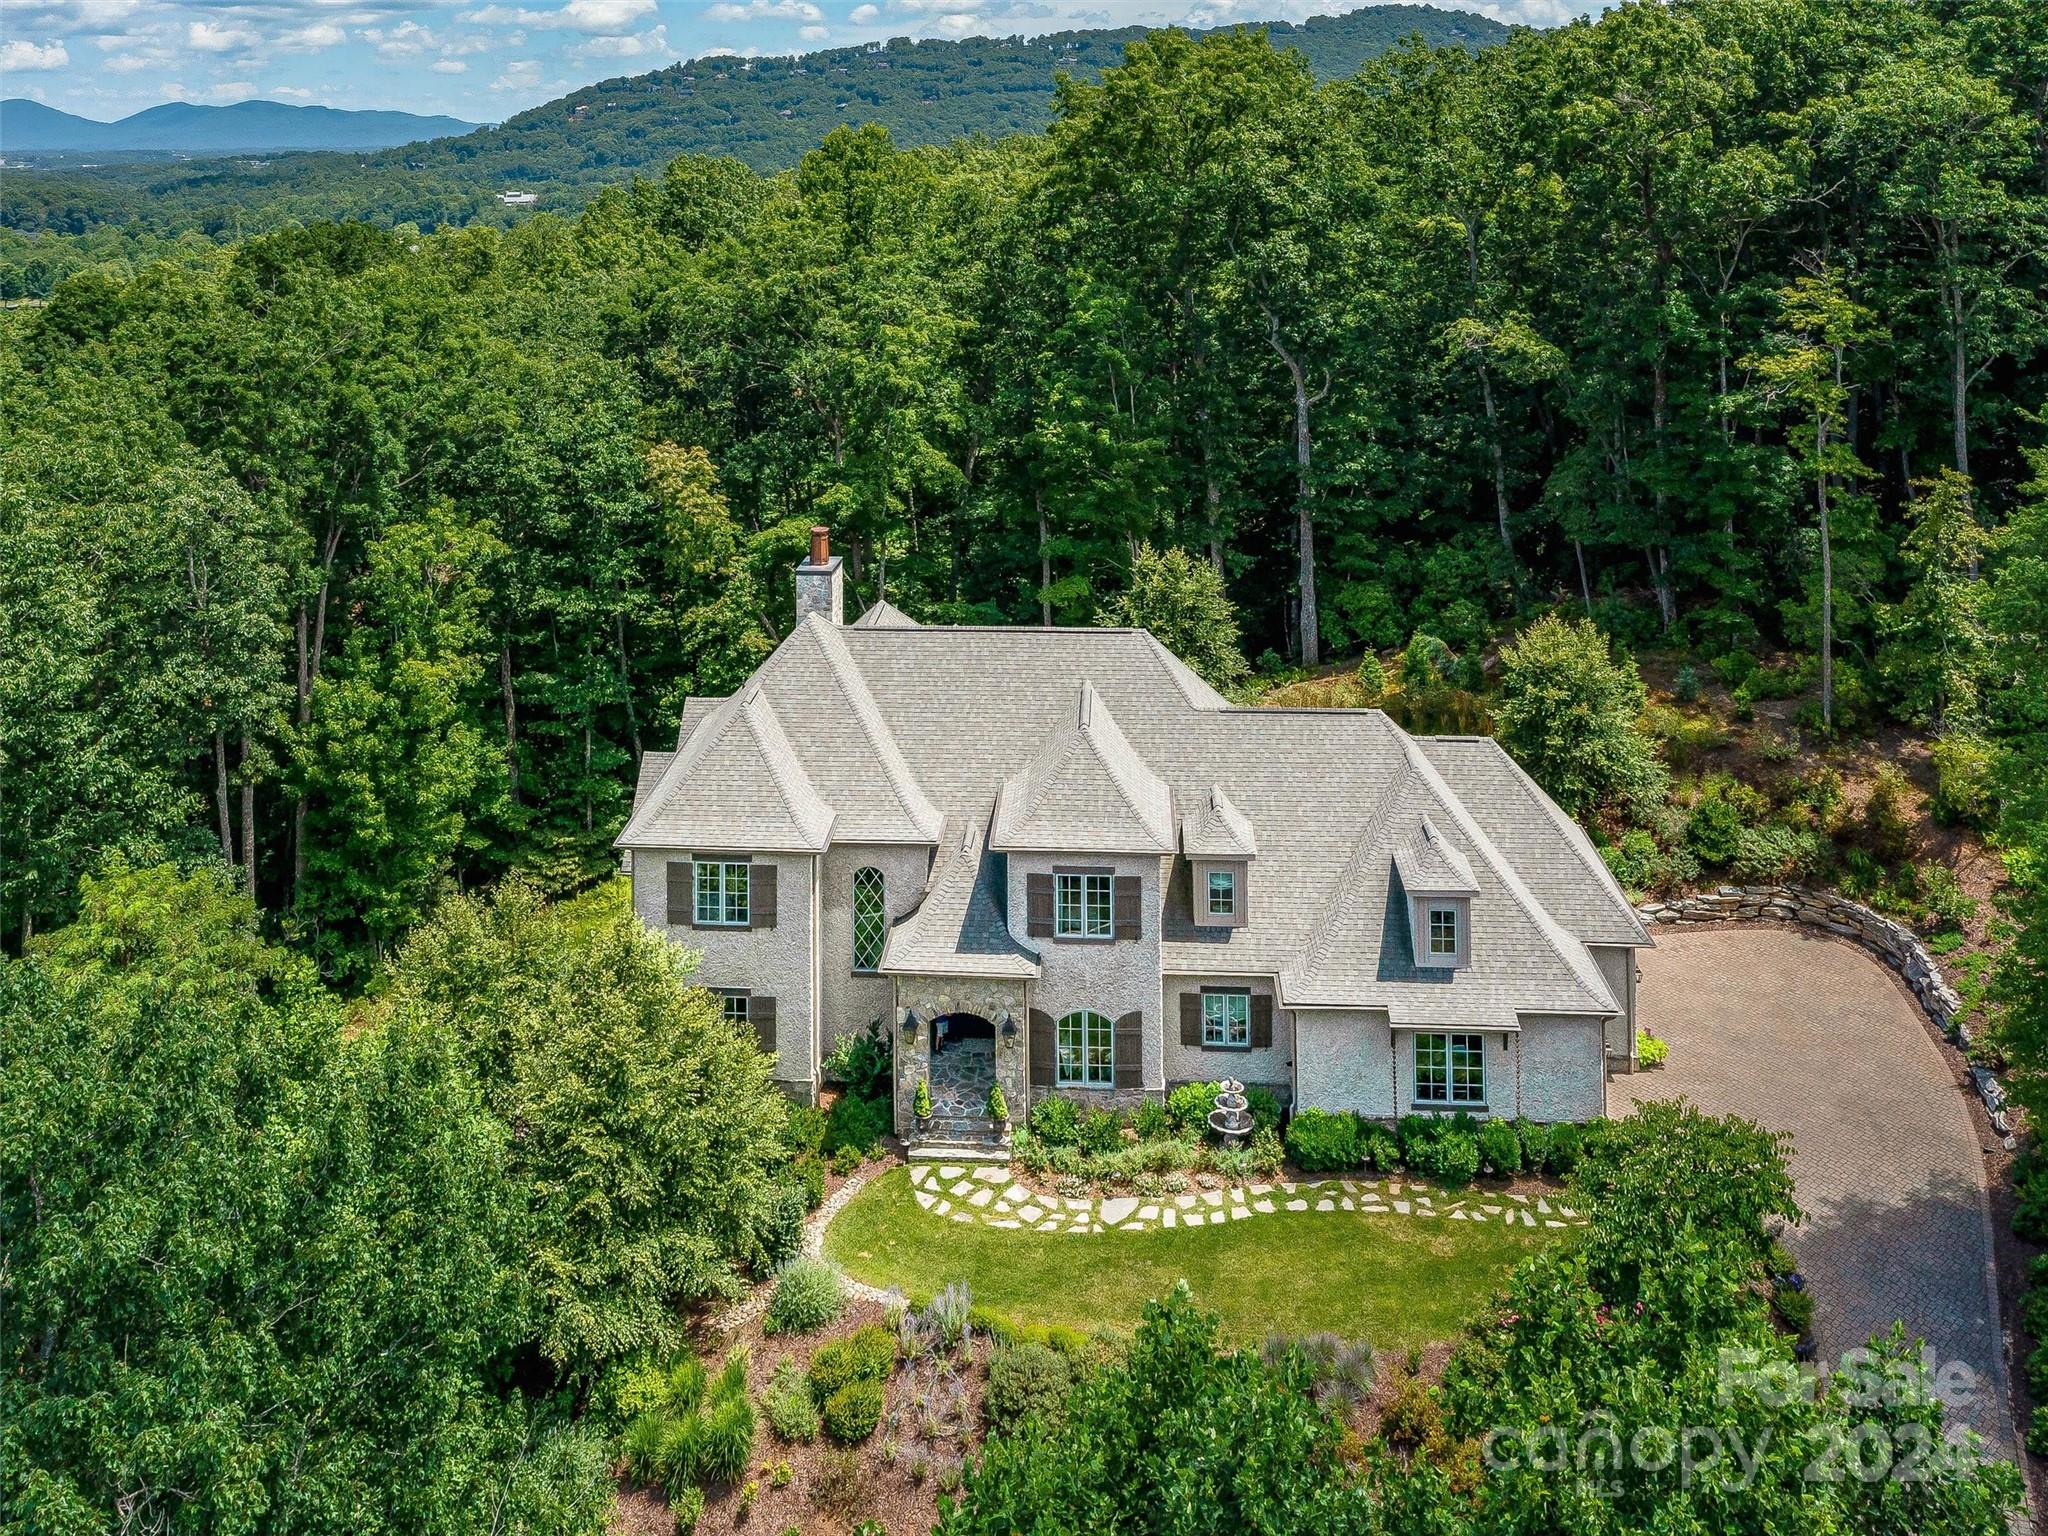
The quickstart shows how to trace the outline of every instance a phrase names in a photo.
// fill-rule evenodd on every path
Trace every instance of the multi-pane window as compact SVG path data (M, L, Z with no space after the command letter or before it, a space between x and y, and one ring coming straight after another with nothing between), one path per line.
M1246 1047L1250 1044L1249 994L1242 992L1206 992L1202 994L1203 1044L1213 1047Z
M750 868L748 863L699 861L696 866L696 923L701 926L747 926L750 920Z
M1209 872L1207 876L1208 913L1213 916L1233 916L1236 909L1234 872L1218 870Z
M748 992L726 990L718 993L722 1014L726 1021L738 1025L745 1025L750 1021Z
M884 895L884 876L878 868L862 867L856 871L853 880L853 968L857 971L875 971L881 963L886 937L886 917Z
M1055 932L1058 937L1107 938L1113 937L1113 877L1108 873L1055 873Z
M1060 1086L1114 1087L1114 1029L1111 1019L1091 1011L1078 1011L1062 1017L1057 1024L1057 1081Z
M1430 955L1454 958L1459 954L1459 913L1455 907L1431 907L1428 912L1428 951Z
M1485 1103L1483 1049L1480 1035L1419 1033L1414 1036L1415 1080L1414 1101L1419 1104L1474 1105Z

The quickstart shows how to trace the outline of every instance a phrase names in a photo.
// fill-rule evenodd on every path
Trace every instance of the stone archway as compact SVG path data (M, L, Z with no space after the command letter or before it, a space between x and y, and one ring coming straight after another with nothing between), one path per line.
M985 1118L989 1092L996 1080L994 1022L976 1013L954 1012L931 1020L930 1078L935 1118L951 1120Z

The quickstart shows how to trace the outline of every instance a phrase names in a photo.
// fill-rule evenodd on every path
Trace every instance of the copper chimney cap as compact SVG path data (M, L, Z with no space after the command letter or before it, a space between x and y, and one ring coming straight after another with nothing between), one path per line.
M826 525L814 525L810 530L809 564L815 567L822 567L830 562L830 531Z

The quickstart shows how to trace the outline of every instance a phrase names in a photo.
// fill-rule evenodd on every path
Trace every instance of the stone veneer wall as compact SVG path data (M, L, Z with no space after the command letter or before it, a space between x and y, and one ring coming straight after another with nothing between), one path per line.
M1954 1042L1965 1048L1971 1043L1967 1027L1959 1017L1962 1003L1933 958L1909 928L1862 905L1830 892L1786 885L1720 886L1713 892L1645 903L1637 911L1650 926L1696 925L1729 921L1778 921L1816 928L1862 946L1897 971L1930 1019ZM1973 1064L1968 1068L1974 1085L2007 1149L2014 1145L2003 1086L1988 1070Z
M997 1081L1001 1085L1014 1124L1023 1124L1030 1104L1025 1050L1027 1017L1024 983L1015 980L900 976L896 980L896 1004L890 1026L893 1030L896 1085L894 1112L895 1132L907 1137L914 1128L913 1100L917 1083L930 1071L931 1019L954 1013L975 1014L996 1024L995 1048ZM901 1027L904 1009L913 1010L919 1019L914 1035L906 1038ZM999 1022L1007 1014L1017 1027L1006 1037Z

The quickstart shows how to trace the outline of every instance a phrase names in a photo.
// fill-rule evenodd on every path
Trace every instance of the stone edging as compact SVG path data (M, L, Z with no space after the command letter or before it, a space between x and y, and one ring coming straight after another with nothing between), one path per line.
M1812 927L1848 940L1869 951L1897 972L1931 1021L1958 1046L1967 1048L1972 1039L1960 1016L1962 1003L1933 958L1908 927L1833 892L1789 885L1721 886L1712 892L1644 903L1637 912L1651 927L1693 925L1732 921L1774 921ZM2014 1146L2003 1085L1987 1069L1968 1063L1970 1078L2007 1150Z

